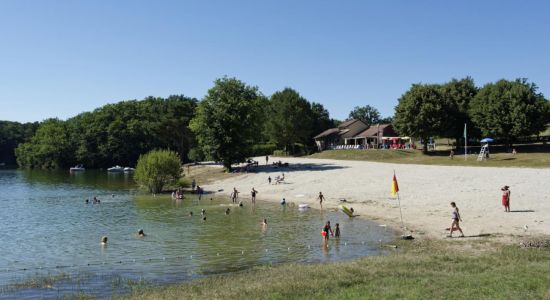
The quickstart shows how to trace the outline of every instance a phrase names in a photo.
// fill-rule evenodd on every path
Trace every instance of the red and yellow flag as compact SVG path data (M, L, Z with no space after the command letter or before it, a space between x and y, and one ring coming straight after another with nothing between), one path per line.
M396 177L395 172L393 176L391 191L392 195L392 196L396 196L399 191L398 183Z

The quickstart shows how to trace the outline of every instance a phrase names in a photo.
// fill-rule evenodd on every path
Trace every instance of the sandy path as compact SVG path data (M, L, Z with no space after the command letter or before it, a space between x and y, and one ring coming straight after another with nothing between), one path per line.
M251 187L259 191L258 199L278 201L285 197L287 201L298 203L308 203L314 207L319 207L316 196L321 190L326 198L325 209L335 209L340 203L339 199L345 198L358 214L395 226L399 225L399 211L396 200L392 200L390 193L392 175L395 170L399 184L402 210L405 226L414 231L418 235L423 233L436 237L444 237L451 222L451 209L449 203L454 200L460 209L463 221L462 226L466 236L473 236L489 234L509 241L512 236L550 235L550 196L545 192L545 188L550 185L550 169L458 167L393 164L366 162L300 158L279 158L283 161L290 163L290 167L278 169L272 167L260 166L256 172L224 180L205 187L207 191L225 190L216 194L228 197L234 186L241 192L240 196L249 202ZM505 213L501 204L501 194L500 187L506 184L510 186L511 194L511 213ZM276 185L267 183L268 176L277 176L285 172L285 183ZM258 158L261 163L265 162L265 158Z

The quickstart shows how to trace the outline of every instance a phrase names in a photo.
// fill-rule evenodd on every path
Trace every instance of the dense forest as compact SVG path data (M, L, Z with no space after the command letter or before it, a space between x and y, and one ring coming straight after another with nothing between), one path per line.
M128 166L133 166L141 154L157 148L170 149L176 151L182 157L187 157L187 152L194 142L194 137L188 128L188 123L193 116L198 100L182 96L171 96L166 99L149 97L141 101L125 101L114 104L109 104L90 112L83 113L64 121L56 119L49 119L42 122L30 140L19 145L15 151L18 165L27 168L63 168L77 164L83 164L87 167L94 168L100 168L109 167L116 164Z
M16 165L16 159L14 149L21 143L29 141L34 134L39 125L39 122L31 123L22 123L7 121L0 121L0 164L11 166Z

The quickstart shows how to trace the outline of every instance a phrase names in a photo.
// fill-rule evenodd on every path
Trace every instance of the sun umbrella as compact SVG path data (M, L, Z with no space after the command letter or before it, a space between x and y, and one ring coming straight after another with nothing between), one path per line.
M489 143L495 141L491 138L487 138L489 137L485 138L479 141L482 143Z

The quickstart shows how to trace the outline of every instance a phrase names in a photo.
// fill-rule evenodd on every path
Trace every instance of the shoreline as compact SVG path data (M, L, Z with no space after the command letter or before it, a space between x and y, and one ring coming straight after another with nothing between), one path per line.
M284 197L287 202L298 204L305 203L316 209L320 208L317 196L320 190L327 199L323 202L323 209L338 210L340 203L353 208L357 215L378 223L390 225L395 232L402 232L397 200L392 199L390 194L391 182L394 169L399 185L404 225L407 229L404 234L412 233L415 238L445 238L448 232L444 229L450 226L450 201L456 202L464 220L461 225L468 239L492 238L505 243L517 242L520 238L531 238L550 235L550 220L545 212L550 211L550 197L541 193L546 178L550 178L550 169L519 168L515 167L497 168L462 166L399 164L378 162L308 158L270 157L270 160L288 162L290 167L276 168L269 164L257 167L254 172L246 173L205 184L203 188L218 197L228 197L234 186L240 193L239 198L249 202L251 188L258 190L258 199L277 203ZM503 213L500 202L500 185L511 185L512 194L511 201L512 213ZM285 183L274 185L267 182L267 176L273 177L285 173ZM264 162L263 157L257 157L256 160ZM346 202L339 201L346 198Z

